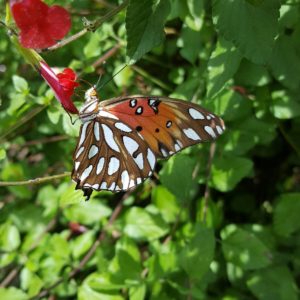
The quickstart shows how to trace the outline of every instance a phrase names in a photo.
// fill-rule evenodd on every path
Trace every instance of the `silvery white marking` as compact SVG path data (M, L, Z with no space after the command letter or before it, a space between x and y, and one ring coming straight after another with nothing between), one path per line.
M163 156L166 157L168 156L168 154L165 149L161 148L160 150Z
M115 191L121 191L121 189L118 185L115 187Z
M143 155L142 153L139 153L135 159L134 157L134 160L138 166L140 170L143 170L144 166Z
M100 139L100 132L99 123L97 122L95 122L94 127L94 135L96 140L99 141Z
M143 111L143 109L140 105L136 110L136 114L141 114Z
M205 126L204 129L212 138L216 138L216 135L213 129L209 126Z
M111 157L109 162L108 171L108 175L111 175L115 173L119 169L120 165L120 160L115 157Z
M151 106L156 103L156 100L154 99L150 99L149 104Z
M184 134L190 139L195 140L201 140L200 136L191 128L187 128L189 129L183 129Z
M98 152L98 147L96 145L92 145L89 151L88 158L90 159L95 156Z
M212 118L214 119L216 117L212 114L209 114L211 117Z
M81 134L80 139L78 146L79 148L84 141L86 137L86 132L87 126L91 123L89 122L85 122L82 126Z
M135 186L135 183L133 179L131 179L129 185L128 189L129 188L131 188Z
M207 120L211 120L211 116L209 115L207 115L206 118Z
M91 186L93 187L92 188L97 190L98 188L99 190L99 184L95 184Z
M169 155L173 155L175 153L173 151L169 151Z
M196 120L201 119L205 119L204 115L200 112L197 110L193 108L189 108L189 113L192 118Z
M139 176L136 180L136 183L139 184L143 181L142 180Z
M101 157L99 160L99 161L97 165L96 173L98 176L101 172L103 168L105 160L104 157Z
M81 176L80 179L82 181L84 181L90 174L93 168L92 164L91 166L90 164L84 171Z
M132 132L132 129L123 123L121 122L116 122L115 125L116 128L125 132Z
M137 103L137 99L132 99L130 102L130 106L133 107L135 107Z
M82 186L88 188L92 186L90 185L92 184L86 183Z
M84 113L90 113L94 111L98 104L99 103L95 102L85 108Z
M105 117L113 119L119 120L119 118L112 114L108 112L103 110L99 110L99 111L98 115L102 117Z
M148 174L148 178L149 177L151 176L153 172L151 170Z
M114 190L115 190L116 183L114 181L108 189L109 190L113 191Z
M125 146L125 147L130 154L132 156L134 152L138 149L139 146L137 142L131 138L126 136L123 137L123 142Z
M76 159L79 157L84 150L84 147L81 147L78 151L75 158Z
M223 129L218 125L216 127L218 133L221 134L223 133Z
M77 171L79 167L80 163L80 161L76 161L75 164L75 170Z
M120 150L117 144L114 139L113 132L106 124L101 124L102 128L104 132L104 134L105 140L109 147L113 150L120 152Z
M174 146L176 152L181 150L181 147L176 143Z
M100 186L100 189L107 189L107 183L106 182L102 182Z
M176 140L176 143L180 146L178 147L183 148L183 145L181 141L180 140Z
M127 189L129 184L129 180L130 180L128 172L125 170L124 170L121 175L122 188L123 190Z
M153 153L150 148L148 148L147 153L147 159L149 163L151 169L153 170L155 165L156 159L154 154Z

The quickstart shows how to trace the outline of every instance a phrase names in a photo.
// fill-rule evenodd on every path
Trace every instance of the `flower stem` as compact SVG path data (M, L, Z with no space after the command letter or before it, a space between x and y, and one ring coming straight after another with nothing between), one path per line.
M122 4L108 12L108 13L93 23L92 26L88 26L77 33L61 41L56 44L55 45L41 51L52 51L62 47L76 40L90 31L94 31L98 28L105 22L117 14L127 6L129 2L129 0L125 0Z

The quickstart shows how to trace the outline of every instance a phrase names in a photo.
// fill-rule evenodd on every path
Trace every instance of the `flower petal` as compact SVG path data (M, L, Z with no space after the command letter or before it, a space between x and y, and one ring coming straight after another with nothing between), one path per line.
M71 27L71 19L69 14L63 7L57 6L53 6L49 8L46 21L47 23L47 31L53 39L58 40L63 38L69 31Z

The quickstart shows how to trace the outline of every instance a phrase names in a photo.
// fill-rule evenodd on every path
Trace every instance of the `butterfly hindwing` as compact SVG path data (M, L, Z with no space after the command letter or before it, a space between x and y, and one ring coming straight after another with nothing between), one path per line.
M72 178L77 184L77 188L87 190L91 189L98 190L107 190L115 192L120 191L125 191L139 184L151 175L156 163L156 157L141 135L136 133L132 128L122 122L113 118L98 116L94 120L84 123L81 128L79 141L74 154L74 168L72 174Z

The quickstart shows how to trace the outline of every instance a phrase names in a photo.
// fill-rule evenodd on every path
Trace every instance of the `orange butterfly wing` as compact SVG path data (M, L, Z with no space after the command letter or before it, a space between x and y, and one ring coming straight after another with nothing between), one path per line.
M142 135L152 150L158 157L163 158L167 157L175 153L184 148L201 142L213 140L223 133L225 129L224 123L222 119L204 109L198 105L186 101L175 99L160 97L133 96L126 98L117 98L100 102L100 109L109 112L134 129Z

